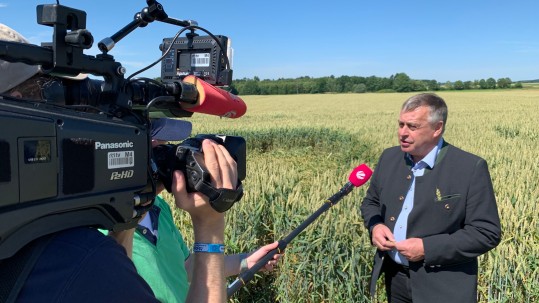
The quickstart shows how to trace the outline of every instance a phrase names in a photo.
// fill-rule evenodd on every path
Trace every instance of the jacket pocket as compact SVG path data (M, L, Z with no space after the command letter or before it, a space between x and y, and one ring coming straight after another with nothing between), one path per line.
M453 194L451 195L446 195L435 199L435 203L441 207L446 211L451 211L456 205L460 200L461 196L461 194Z

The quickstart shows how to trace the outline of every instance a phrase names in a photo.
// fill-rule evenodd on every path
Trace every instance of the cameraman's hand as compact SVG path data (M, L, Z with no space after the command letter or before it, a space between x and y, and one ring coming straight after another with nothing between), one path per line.
M188 193L186 187L186 179L181 171L174 171L171 190L175 198L176 206L186 211L190 214L193 223L194 241L200 243L224 244L225 213L219 213L211 207L208 197L198 192ZM186 302L226 302L226 282L224 260L224 253L193 253L193 262L192 278ZM222 188L235 189L238 177L236 163L227 151L225 147L207 139L202 142L202 148L205 164L211 176L212 185L216 188Z
M216 143L206 138L202 143L202 148L204 157L204 161L210 175L212 184L216 188L222 188L235 189L237 181L237 170L236 163L224 146ZM175 171L173 177L172 188L172 192L175 198L176 206L188 212L191 216L193 220L200 220L207 221L212 217L219 217L223 215L212 208L209 203L209 198L200 192L188 193L186 187L186 177L179 171Z

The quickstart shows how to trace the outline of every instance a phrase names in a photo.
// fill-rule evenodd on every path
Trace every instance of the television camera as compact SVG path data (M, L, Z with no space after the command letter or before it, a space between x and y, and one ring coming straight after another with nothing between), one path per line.
M152 149L150 135L151 119L157 117L189 117L195 112L234 118L244 115L246 108L242 100L221 88L231 83L232 72L227 54L230 50L228 37L215 36L191 21L169 18L158 1L147 0L147 5L130 23L115 34L100 41L97 45L102 54L92 56L82 53L93 46L93 36L86 28L86 12L57 4L37 5L37 22L42 25L53 27L53 41L40 46L14 42L0 41L0 59L9 62L20 62L31 65L39 65L41 73L56 76L61 79L42 88L42 94L47 99L38 101L11 97L6 94L0 95L0 122L3 128L0 137L0 260L8 258L29 242L41 236L69 228L81 226L92 226L116 231L134 227L156 195L156 183L161 180L169 190L172 169L182 169L186 175L189 191L199 191L209 196L213 208L221 212L228 210L242 196L242 189L230 190L212 188L208 173L201 160L200 142L205 138L210 138L225 146L237 162L240 181L245 177L245 140L241 137L209 134L192 137L177 145L169 144ZM145 26L154 21L164 22L183 28L172 38L165 38L161 47L162 57L147 68L162 62L162 81L133 77L145 69L125 78L125 68L109 54L114 45L136 28ZM103 81L94 79L74 80L64 79L81 74L90 74L101 77ZM200 37L195 30L205 31L209 36ZM187 37L179 37L185 31Z

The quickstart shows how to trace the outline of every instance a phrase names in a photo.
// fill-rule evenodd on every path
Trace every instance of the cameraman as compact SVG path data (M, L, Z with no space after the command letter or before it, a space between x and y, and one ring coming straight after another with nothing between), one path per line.
M150 287L137 273L135 267L126 254L125 249L109 237L105 236L95 228L87 227L79 227L61 231L45 237L46 242L27 278L16 282L23 284L15 302L157 302ZM195 241L201 243L222 244L224 240L224 213L218 213L210 206L207 197L199 193L188 193L186 189L186 180L181 172L175 171L171 189L176 201L176 205L189 213L192 219ZM193 267L192 280L187 298L187 302L226 302L224 258L223 253L198 253L193 255ZM39 68L21 63L11 63L0 60L0 93L37 100L41 100L41 80L54 77L39 74ZM212 177L212 187L235 189L238 178L236 164L226 149L210 140L204 140L202 146L204 161ZM26 39L7 26L0 24L0 40L29 43ZM0 266L7 264L11 260L3 260Z
M176 226L169 205L161 196L157 196L154 203L148 212L144 214L143 218L136 229L116 233L108 232L114 237L126 248L127 253L131 256L139 274L145 279L161 302L185 302L194 267L193 258L183 239L182 235ZM152 120L152 127L151 134L153 147L173 141L180 141L186 139L191 134L191 122L173 119L160 118ZM243 254L225 255L224 259L225 267L225 276L232 276L250 268L269 252L277 247L278 241L264 246L249 254ZM283 254L275 254L273 259L260 270L264 271L272 271L280 258ZM164 191L164 185L160 181L157 186L157 193Z

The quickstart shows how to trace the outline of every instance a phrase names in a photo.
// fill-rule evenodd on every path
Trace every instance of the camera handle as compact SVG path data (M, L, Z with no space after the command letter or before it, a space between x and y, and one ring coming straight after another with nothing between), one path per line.
M40 65L42 72L46 74L75 76L81 73L86 73L101 76L105 79L104 91L112 92L109 96L110 104L104 104L103 112L114 112L118 107L124 109L130 108L128 95L115 93L121 92L125 82L123 76L125 69L108 54L100 54L95 57L83 54L83 49L88 49L93 42L92 34L85 29L86 25L86 12L57 4L53 5L37 5L37 23L54 28L53 42L44 43L40 46L25 43L0 41L0 59L10 62L20 62L32 65Z
M147 0L148 7L143 8L139 13L135 14L134 20L111 36L103 39L98 44L98 48L105 54L113 48L115 44L138 27L144 27L155 20L183 27L195 25L199 25L196 21L190 20L180 20L172 18L169 18L162 5L158 2L154 0Z
M187 153L186 166L186 171L187 187L202 193L208 197L211 207L218 212L224 212L231 208L236 202L240 201L243 195L243 187L241 182L238 178L238 183L236 189L216 188L212 186L210 179L210 175L204 163L203 154L198 151L189 150Z

